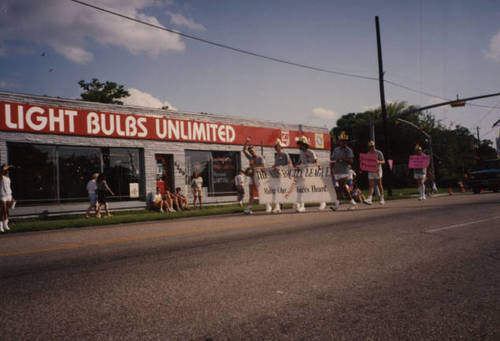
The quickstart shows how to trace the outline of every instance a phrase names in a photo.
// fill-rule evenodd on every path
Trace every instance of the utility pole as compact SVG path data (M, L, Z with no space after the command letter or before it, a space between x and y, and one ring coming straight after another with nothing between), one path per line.
M480 145L481 143L479 131L480 128L477 126L476 128L477 132L478 146L477 150L478 162L480 162Z
M384 150L386 155L386 159L389 160L392 158L387 123L387 115L385 99L384 82L384 76L381 44L379 24L379 18L377 15L375 18L376 30L377 42L378 56L379 78L379 84L381 104L381 110L383 123L384 139ZM384 173L388 174L388 192L389 196L392 196L392 171L390 167L389 162L385 163L386 172Z

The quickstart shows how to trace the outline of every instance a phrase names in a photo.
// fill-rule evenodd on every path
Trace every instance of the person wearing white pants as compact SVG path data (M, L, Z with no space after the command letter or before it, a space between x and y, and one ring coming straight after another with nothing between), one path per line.
M298 165L312 165L317 164L317 157L313 150L309 149L310 144L309 140L306 136L302 136L297 139L297 144L300 150L300 155ZM305 204L300 201L296 203L296 212L302 213L305 212ZM326 208L326 202L321 202L319 207L320 211Z
M292 165L291 159L289 155L289 154L284 151L283 150L283 144L280 139L277 139L274 145L275 151L276 151L274 164L273 168L282 167L291 167ZM275 201L275 207L272 211L272 213L281 213L281 206L279 201Z

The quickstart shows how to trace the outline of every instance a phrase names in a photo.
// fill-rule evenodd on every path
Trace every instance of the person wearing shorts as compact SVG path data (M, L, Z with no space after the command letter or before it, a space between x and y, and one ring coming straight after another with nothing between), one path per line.
M90 214L91 210L93 210L97 213L97 182L99 175L97 172L92 175L92 179L89 180L86 187L88 194L89 202L89 206L86 211L85 218L88 219Z
M101 218L101 209L104 204L106 214L109 218L111 215L109 208L109 204L107 202L107 195L108 193L114 196L115 195L114 193L108 185L107 183L106 176L105 174L101 174L98 181L97 192L98 196L97 198L98 202L96 216L97 218Z
M202 198L201 200L202 194L203 179L196 171L193 173L193 177L191 183L191 187L193 195L193 209L196 209L196 204L197 198L199 203L199 208L202 209Z
M384 156L382 152L376 148L374 141L369 141L368 146L369 149L368 154L377 154L378 172L368 172L369 187L369 191L368 196L365 203L372 204L372 199L374 191L375 185L378 187L380 198L380 204L385 204L384 195L384 191L382 183L382 177L383 173L382 166L385 162Z
M425 188L425 184L427 173L427 168L416 168L414 169L413 170L413 175L415 180L416 180L418 192L419 192L419 196L418 199L419 201L426 200ZM416 155L422 156L424 154L422 150L421 146L417 145L415 148Z
M8 165L2 165L0 168L0 195L1 205L0 230L2 233L10 229L8 225L9 212L9 208L13 208L15 204L15 201L12 195L11 183L11 179L8 175L8 170L15 167Z
M339 136L339 145L334 150L331 157L331 161L333 165L333 174L334 178L338 183L339 187L339 191L345 193L349 199L351 204L351 209L355 208L357 203L353 199L350 192L349 185L349 181L351 178L351 174L350 172L354 157L353 151L347 146L348 140L348 136L343 130ZM337 200L331 208L332 210L336 211L339 207L339 201Z

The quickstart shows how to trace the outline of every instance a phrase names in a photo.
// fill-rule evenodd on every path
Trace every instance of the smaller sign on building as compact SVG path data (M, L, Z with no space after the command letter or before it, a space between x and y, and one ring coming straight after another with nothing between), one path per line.
M131 183L129 184L130 198L139 198L139 183Z

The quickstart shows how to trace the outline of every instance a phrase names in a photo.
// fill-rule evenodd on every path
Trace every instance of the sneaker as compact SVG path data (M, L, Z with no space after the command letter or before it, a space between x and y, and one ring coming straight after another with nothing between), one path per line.
M352 204L350 205L356 206L357 204L357 202L353 199L351 199L350 203Z
M306 212L306 210L304 206L301 206L297 208L296 211L298 213L302 213Z
M169 208L168 211L171 212L175 212L177 211L173 208Z
M253 214L253 212L251 208L247 208L246 210L245 208L244 214L249 215Z
M243 202L241 201L239 201L239 206L242 207L243 206Z
M4 222L0 221L0 232L3 232L1 233L5 232L3 227L3 223Z
M273 212L272 211L272 208L270 204L266 204L266 211L264 212L269 213Z
M333 206L330 206L330 209L333 211L338 211L340 206L340 202L338 200L336 201L335 202Z
M324 202L322 202L319 207L319 210L324 210L326 207L326 203Z
M281 213L281 208L279 202L272 211L272 213L276 213L277 214Z
M164 213L164 209L162 208L160 208L160 213Z
M385 202L384 198L381 198L380 201L380 205L384 205L385 203Z
M370 199L365 199L363 202L367 205L372 205L372 200Z
M5 230L10 230L9 226L8 225L8 220L7 220L3 222Z

